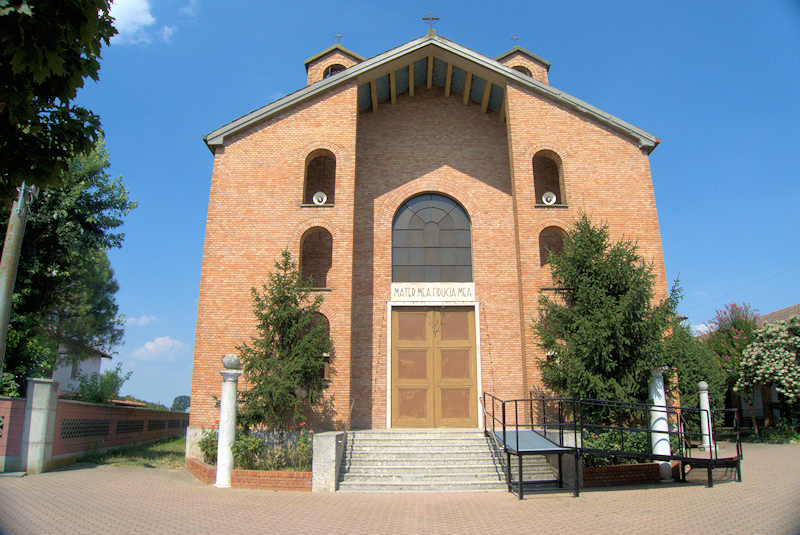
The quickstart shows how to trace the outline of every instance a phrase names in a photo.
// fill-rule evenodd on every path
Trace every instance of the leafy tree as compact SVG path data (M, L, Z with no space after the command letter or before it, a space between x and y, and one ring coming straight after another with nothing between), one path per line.
M723 310L718 309L714 317L707 324L710 333L706 336L706 342L713 353L717 356L719 364L727 375L727 386L733 389L741 375L741 363L744 351L753 339L753 334L757 328L757 321L758 313L747 304L728 303ZM752 424L755 434L759 434L754 410L753 393L753 385L748 385L738 391L749 408L752 419Z
M119 288L105 251L100 249L89 256L75 268L73 276L60 293L57 300L44 318L45 334L66 349L67 362L79 361L94 353L95 349L109 350L120 342L124 333L123 318L118 315L118 307L114 297Z
M79 154L88 154L97 142L100 131L99 118L84 108L70 104L87 76L97 81L101 48L116 33L109 15L109 2L105 0L7 0L0 3L0 147L0 198L9 199L15 196L15 188L23 181L41 187L57 185L72 158Z
M774 322L754 332L754 339L744 350L740 366L740 375L734 388L741 391L752 390L761 385L775 385L779 399L795 420L800 412L800 317L795 316L789 320Z
M19 397L18 389L20 385L15 381L15 376L8 372L4 372L0 377L0 397Z
M320 401L329 381L322 377L323 355L332 353L332 343L323 324L318 321L318 312L323 299L321 295L311 296L311 280L303 278L288 250L284 250L260 293L256 288L252 289L253 311L258 323L256 336L237 347L243 367L243 374L249 387L240 394L239 420L248 428L268 424L282 431L293 421L303 419L304 404L314 405Z
M648 400L648 384L652 367L670 365L664 346L664 337L670 325L680 291L676 286L671 297L655 303L653 267L639 255L637 245L626 239L611 244L607 225L595 226L586 214L582 214L565 234L563 252L549 257L555 289L555 296L542 293L539 300L539 320L532 325L540 346L549 356L538 363L545 386L560 395L576 398L588 398L629 402L643 402Z
M665 342L666 353L674 357L674 369L677 375L678 389L680 396L680 404L684 407L699 407L699 382L704 381L709 385L709 401L712 409L722 408L724 404L724 398L726 387L726 375L720 367L716 358L706 343L694 336L691 327L685 323L675 321L671 331ZM689 422L694 432L699 431L700 420L690 413ZM672 381L667 381L668 387Z
M109 352L121 339L122 327L113 296L118 288L104 250L121 246L124 234L116 230L122 225L124 216L137 205L129 199L120 177L112 180L105 171L109 165L107 152L102 140L91 154L74 158L61 186L43 191L37 203L38 210L29 216L16 279L5 361L6 369L18 376L31 375L47 375L48 367L56 355L55 345L66 341L74 358L80 358L88 345ZM8 222L9 207L0 207L0 221Z
M118 397L121 386L130 378L132 371L121 376L121 368L122 364L118 363L114 370L106 370L101 373L94 373L90 375L78 374L78 385L77 392L79 400L91 403L107 404Z
M190 396L178 396L174 398L170 411L181 412L188 412L190 408Z

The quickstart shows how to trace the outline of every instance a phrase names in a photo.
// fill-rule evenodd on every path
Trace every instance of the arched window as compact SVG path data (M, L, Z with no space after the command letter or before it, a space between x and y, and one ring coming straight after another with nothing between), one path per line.
M304 278L311 278L311 283L313 288L328 288L328 283L327 279L328 273L332 266L332 236L327 229L320 227L314 227L305 232L301 240L301 249L300 270Z
M394 217L392 229L392 282L473 282L471 243L471 223L465 210L455 201L442 195L434 194L423 194L407 200L398 210Z
M334 64L329 66L325 69L323 74L323 78L326 78L341 71L345 70L346 67L340 64Z
M560 227L555 226L551 226L542 230L539 236L539 244L540 264L543 268L549 261L550 254L558 255L563 251L564 243L563 244L564 232Z
M334 204L335 191L336 158L332 152L324 149L320 149L314 151L309 154L306 160L306 172L303 204L330 205ZM315 199L315 195L320 192L324 195L318 195Z
M530 77L532 77L532 75L531 71L527 68L521 65L517 65L512 67L513 69L518 71Z
M562 189L561 170L562 166L560 157L552 151L548 150L543 150L536 153L533 158L533 172L536 204L558 205L565 204L564 193ZM549 195L545 197L547 193L552 193L555 198Z

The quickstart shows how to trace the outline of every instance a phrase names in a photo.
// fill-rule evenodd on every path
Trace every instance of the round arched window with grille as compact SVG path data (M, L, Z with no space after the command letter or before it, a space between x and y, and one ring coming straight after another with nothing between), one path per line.
M439 194L422 194L405 201L395 215L392 227L392 282L473 282L471 242L471 224L468 214L457 202L450 198Z

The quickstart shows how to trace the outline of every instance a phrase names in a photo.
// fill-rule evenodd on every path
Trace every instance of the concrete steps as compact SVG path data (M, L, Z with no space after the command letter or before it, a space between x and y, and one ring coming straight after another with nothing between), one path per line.
M339 477L339 490L343 492L402 492L505 491L505 461L481 430L440 430L374 430L349 432ZM545 481L554 479L555 474L542 456L529 456L524 458L525 480Z

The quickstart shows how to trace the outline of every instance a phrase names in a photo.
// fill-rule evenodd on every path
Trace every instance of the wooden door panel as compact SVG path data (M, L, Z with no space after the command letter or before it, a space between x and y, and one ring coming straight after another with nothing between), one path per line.
M434 376L431 340L433 336L427 310L420 308L392 309L392 427L434 427Z
M477 415L476 345L474 319L474 310L470 307L450 307L433 309L406 307L397 307L392 309L392 427L477 427Z

